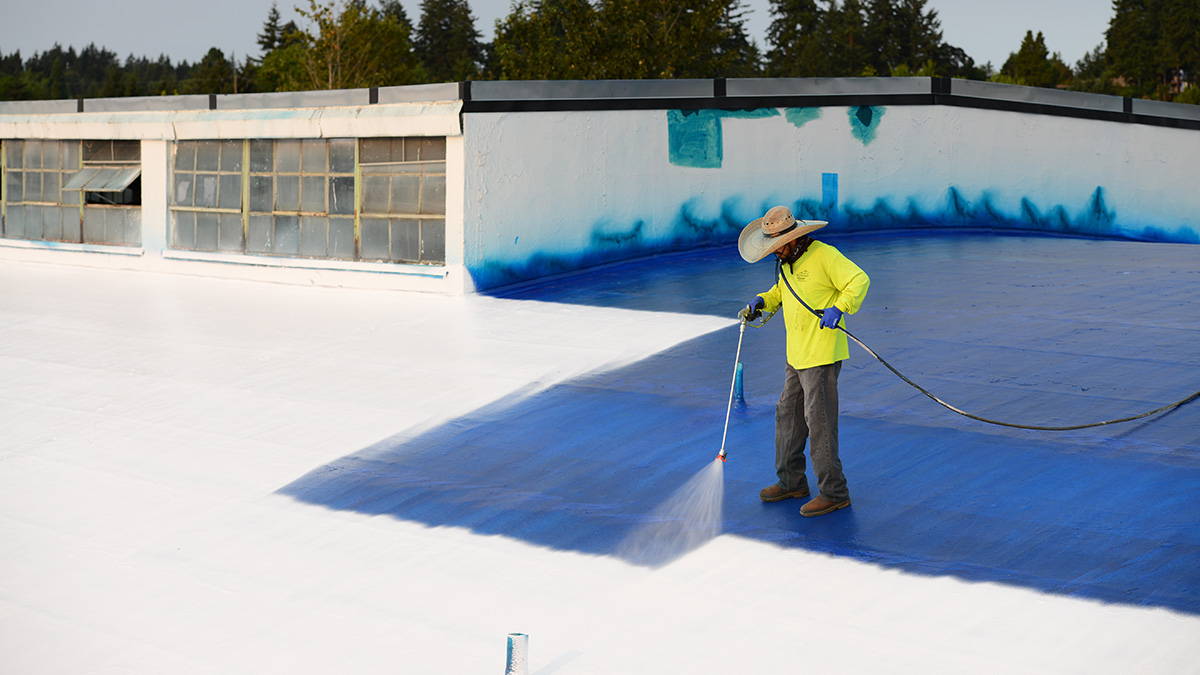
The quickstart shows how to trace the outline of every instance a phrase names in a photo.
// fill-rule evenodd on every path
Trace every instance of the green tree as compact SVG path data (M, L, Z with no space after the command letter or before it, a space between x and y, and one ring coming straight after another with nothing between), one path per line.
M745 32L742 0L601 0L598 11L604 39L599 47L606 78L699 78L735 76L757 72L758 51Z
M480 34L475 25L475 19L466 0L422 0L421 15L414 41L414 51L430 78L435 81L456 81L472 79L480 74L485 56Z
M278 10L277 3L273 2L268 14L267 18L264 22L262 30L257 36L257 42L263 55L268 54L280 45L283 37L283 31L280 22L281 16Z
M1017 52L1012 53L1001 68L1000 74L1013 83L1041 87L1052 87L1069 82L1072 72L1063 62L1059 54L1050 55L1043 34L1039 31L1035 36L1032 31L1027 31Z
M488 69L489 76L501 79L595 79L603 77L604 69L598 58L598 36L602 34L598 11L586 0L517 0L508 15L497 23Z
M270 56L283 52L277 62L272 64L272 72L282 89L332 89L406 84L423 81L423 72L412 50L409 30L392 16L366 6L365 2L351 0L339 7L335 0L323 5L316 0L309 0L309 8L296 10L311 23L310 29L298 31L295 42L284 39L285 45L275 50L264 62L264 69Z
M234 64L228 60L220 49L213 47L206 54L200 62L196 65L189 78L182 83L182 89L184 93L195 94L209 94L234 93Z
M767 30L767 41L771 46L766 55L766 74L775 77L810 77L831 74L831 59L827 58L830 50L830 24L837 20L830 17L831 10L821 8L815 0L771 0L771 13L774 17Z

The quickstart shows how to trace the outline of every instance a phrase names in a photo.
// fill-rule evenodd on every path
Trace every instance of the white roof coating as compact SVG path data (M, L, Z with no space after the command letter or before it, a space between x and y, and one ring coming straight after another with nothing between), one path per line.
M429 428L515 392L533 392L587 371L622 365L731 324L734 319L479 297L451 298L415 293L315 288L6 261L0 272L0 542L0 671L35 675L57 673L502 673L506 633L529 633L530 673L969 672L1197 672L1200 616L1040 593L1026 588L914 575L849 559L724 535L658 569L632 565L618 558L543 548L513 539L306 504L276 493L301 475L389 436Z

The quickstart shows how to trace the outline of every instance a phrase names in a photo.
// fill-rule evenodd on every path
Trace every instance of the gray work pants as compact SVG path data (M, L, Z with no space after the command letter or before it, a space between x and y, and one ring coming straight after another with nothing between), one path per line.
M820 494L832 500L849 499L849 493L838 452L838 399L837 380L842 365L840 361L831 364L798 370L787 365L784 386L777 406L776 421L776 467L780 484L790 490L808 490L804 452L806 440L817 477Z

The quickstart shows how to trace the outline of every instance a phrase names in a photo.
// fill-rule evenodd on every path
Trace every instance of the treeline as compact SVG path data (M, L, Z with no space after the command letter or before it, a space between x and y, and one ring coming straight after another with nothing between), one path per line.
M1048 50L1042 32L1029 31L1003 65L977 64L964 50L944 41L937 12L923 0L770 0L772 20L762 47L746 33L744 0L515 0L509 15L497 22L494 41L484 43L467 0L422 0L420 18L414 25L398 0L307 0L307 6L295 8L302 22L282 22L277 6L273 6L258 32L259 53L237 59L213 47L197 64L129 56L123 62L111 51L91 44L79 52L57 46L23 61L20 53L0 54L0 100L333 89L481 79L594 79L861 76L946 76L1200 103L1200 3L1195 0L1116 0L1104 42L1073 66Z

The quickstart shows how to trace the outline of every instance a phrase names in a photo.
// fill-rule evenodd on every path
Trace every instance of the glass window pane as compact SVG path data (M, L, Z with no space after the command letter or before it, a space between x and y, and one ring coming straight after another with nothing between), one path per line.
M24 172L24 189L25 201L29 202L36 201L40 201L41 195L41 173L37 172L27 172Z
M391 246L390 250L392 259L400 261L417 261L419 257L420 221L407 219L391 219L390 224Z
M446 181L445 176L428 175L423 177L423 191L420 212L424 214L444 214L446 202Z
M300 168L300 145L299 141L291 140L275 140L274 157L275 163L274 168L276 172L299 172Z
M341 177L331 177L329 184L329 214L354 214L354 176L343 176Z
M226 140L221 141L220 158L220 170L225 171L240 172L242 164L242 149L243 145L241 141L233 140Z
M23 200L23 189L22 173L11 170L7 172L6 181L6 199L10 202L19 202Z
M174 224L172 242L172 248L187 250L194 248L195 230L195 213L188 211L173 211L174 219Z
M390 161L390 139L376 139L361 139L360 146L360 163L373 163L386 162Z
M182 141L176 143L175 168L178 171L190 171L194 169L195 165L197 143L192 141Z
M273 253L297 255L299 248L299 216L284 216L275 216L275 226L273 248Z
M353 173L354 169L354 141L351 139L339 139L329 141L330 161L330 170L334 173Z
M120 140L113 141L112 154L113 159L117 161L136 161L140 160L140 141L132 140Z
M322 139L306 139L301 141L302 151L302 171L305 173L323 173L327 171L326 150L326 142Z
M22 168L22 153L24 142L15 140L6 140L3 143L7 157L7 169Z
M242 176L239 174L220 174L219 208L237 209L240 210L241 206L241 196Z
M214 213L196 213L195 244L196 250L209 251L213 251L217 250L218 240L218 214Z
M112 142L107 140L85 140L82 142L83 160L87 162L102 162L113 160L112 149Z
M378 214L388 214L389 180L388 176L375 176L363 176L362 212Z
M266 215L251 215L249 219L249 230L246 245L247 252L258 253L270 252L273 217Z
M398 214L414 214L418 213L421 177L417 175L400 175L391 177L391 208L389 213Z
M445 262L445 225L443 219L426 219L421 222L421 260L425 262Z
M37 141L25 141L23 144L23 151L22 162L23 168L30 169L34 169L41 168L41 142Z
M218 251L240 252L243 250L243 230L241 214L232 214L224 213L219 215Z
M7 214L3 223L3 236L6 238L22 238L24 231L23 225L24 221L24 211L25 207L10 204L7 208Z
M81 229L80 216L78 208L64 207L60 209L63 237L65 241L82 242L82 234ZM140 243L140 229L138 235L138 240Z
M319 176L313 177L309 176L302 177L302 193L301 210L307 212L325 212L325 176Z
M361 258L367 260L386 260L390 258L389 241L389 225L387 219L375 218L362 218L360 222L361 236Z
M328 248L328 217L302 216L300 226L300 256L326 257Z
M81 168L80 155L80 141L63 141L64 161L63 168L68 169L76 169Z
M107 210L102 208L89 206L85 208L84 214L83 231L82 235L85 242L90 243L102 243L106 240L107 226Z
M275 200L274 211L299 211L299 177L295 176L277 176L275 179Z
M271 176L260 176L252 175L250 178L250 210L254 212L270 212L272 209L273 198L272 191L273 184Z
M41 209L42 221L42 238L51 241L58 241L62 240L62 230L61 215L59 209L55 207L44 207Z
M175 178L174 199L173 204L178 205L193 205L193 191L195 178L195 174L187 173L176 173Z
M197 150L196 169L199 171L217 171L219 168L219 143L216 141L199 141L197 144Z
M44 145L43 158L43 167L50 169L62 169L62 143L58 141L46 141Z
M42 183L43 193L43 201L58 203L60 202L61 174L57 172L49 172L44 174Z
M214 174L196 174L195 201L195 206L212 208L217 206L217 198L218 176Z
M254 172L271 172L273 165L273 150L274 142L269 140L252 140L250 143L250 170Z
M341 259L355 259L354 224L353 218L331 218L330 221L328 256Z
M419 158L421 161L444 160L446 151L446 142L444 136L437 138L420 138L415 143L410 140L409 144L419 146Z

